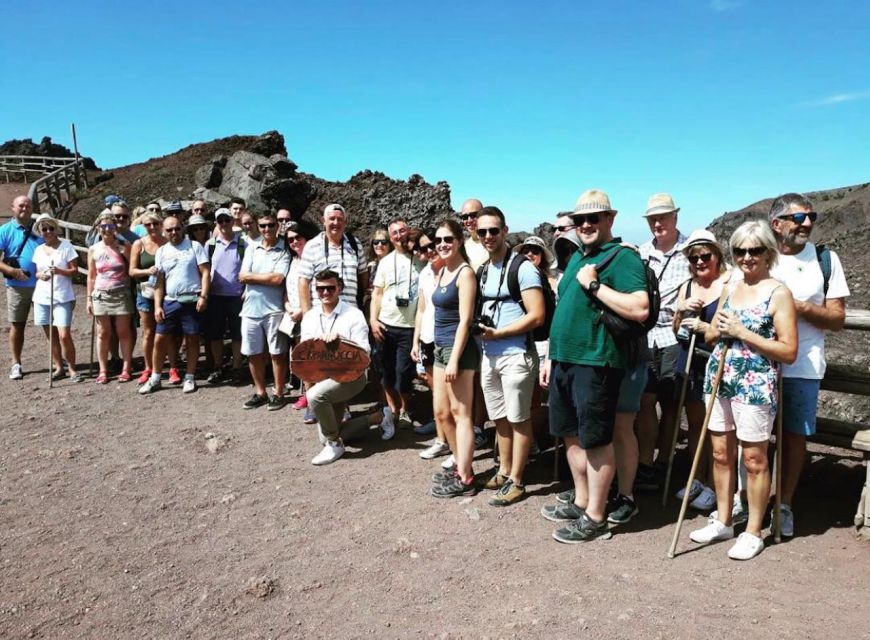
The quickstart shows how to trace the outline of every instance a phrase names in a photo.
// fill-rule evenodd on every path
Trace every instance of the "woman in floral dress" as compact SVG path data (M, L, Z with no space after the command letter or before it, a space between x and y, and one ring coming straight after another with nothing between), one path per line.
M748 473L747 492L749 511L746 529L728 553L731 559L747 560L759 554L764 546L761 534L762 519L769 499L771 482L767 458L767 449L777 409L777 380L780 363L793 363L798 353L796 313L791 292L780 282L770 277L770 270L776 262L778 253L776 241L768 225L760 221L749 221L740 226L731 237L729 243L733 261L743 275L743 280L728 285L724 302L704 334L708 343L717 343L707 366L704 391L709 398L726 342L729 346L709 425L714 461L714 480L718 509L706 526L690 533L691 539L700 544L733 538L734 534L731 513L731 501L735 491L737 441L743 446L743 457Z

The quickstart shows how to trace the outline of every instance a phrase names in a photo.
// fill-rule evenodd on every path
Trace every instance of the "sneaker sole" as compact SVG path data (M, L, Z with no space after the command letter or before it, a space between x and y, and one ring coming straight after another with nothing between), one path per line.
M437 492L436 487L430 488L430 496L441 499L446 499L460 497L467 497L474 496L479 492L475 489L470 489L466 491L459 493L445 493Z
M564 544L581 544L603 540L609 540L613 534L609 530L602 534L590 539L586 539L570 540L561 538L557 536L557 532L553 532L552 537L557 541Z

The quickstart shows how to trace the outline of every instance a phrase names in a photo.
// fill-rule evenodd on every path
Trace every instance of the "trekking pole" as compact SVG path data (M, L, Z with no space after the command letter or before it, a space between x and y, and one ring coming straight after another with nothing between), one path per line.
M53 368L53 326L54 312L53 308L54 298L54 264L51 260L50 275L50 294L49 317L49 328L48 332L49 336L48 365L49 379L49 389L53 388L54 371Z
M726 359L730 346L730 342L725 342L712 386L700 435L682 502L672 542L667 554L668 558L674 558L675 552L684 518L688 507L691 485L695 477L703 449L709 423L712 413L713 406L717 399L717 395L724 369Z
M677 406L672 440L669 452L668 461L661 503L662 508L666 506L668 496L670 489L670 485L676 446L679 434L679 428L681 420L681 416L686 396L688 383L696 341L697 333L692 332L688 348L687 360L682 384L679 399Z
M774 543L781 543L781 522L782 470L783 406L783 383L782 372L780 368L777 381L778 393L778 409L776 417L776 439L775 462L775 493L773 523L773 529Z

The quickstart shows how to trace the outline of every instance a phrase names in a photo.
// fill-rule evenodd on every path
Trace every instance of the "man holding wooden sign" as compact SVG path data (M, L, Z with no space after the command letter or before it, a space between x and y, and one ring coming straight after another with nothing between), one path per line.
M318 420L323 448L312 460L313 465L327 465L340 458L345 452L343 439L382 422L385 416L379 412L340 423L345 404L360 393L367 384L366 371L368 366L370 349L367 325L362 311L340 299L345 283L335 271L325 269L314 275L315 290L321 304L306 311L301 322L301 342L293 349L292 362L293 369L304 381L316 383L309 386L306 394L309 406Z

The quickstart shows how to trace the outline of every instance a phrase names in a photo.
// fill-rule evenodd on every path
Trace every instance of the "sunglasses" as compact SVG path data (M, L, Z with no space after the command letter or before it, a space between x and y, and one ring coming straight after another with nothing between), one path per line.
M755 246L746 248L738 247L732 248L732 253L736 259L737 258L748 256L758 257L764 254L768 251L766 247L760 246Z
M427 253L434 250L434 243L423 245L419 245L414 248L414 251L418 253Z
M102 224L100 225L99 226L100 230L106 231L109 230L115 230L118 226L114 224Z
M203 231L207 231L209 227L202 225L197 225L187 228L192 232L196 233L197 232Z
M118 214L114 215L115 220L129 220L131 216L124 214Z
M531 254L538 256L543 255L543 251L540 247L531 246L525 247L519 252L524 255Z
M576 225L558 225L554 227L554 230L560 232L560 233L564 233L571 230L576 228Z
M293 243L299 240L302 236L298 235L287 235L285 240L289 243Z
M217 224L231 224L233 223L233 219L222 216L222 217L217 220Z
M373 239L371 242L372 246L384 245L388 245L389 244L389 240L383 239Z
M445 244L449 245L454 243L455 237L451 235L447 235L443 236L435 236L435 245L441 244Z
M319 294L328 293L334 293L337 289L337 285L317 285L315 288Z
M501 228L478 228L476 231L478 238L484 238L488 235L492 237L498 236L502 230Z
M45 226L40 228L40 232L43 233L55 233L56 231L54 227L50 226Z
M466 221L470 219L475 219L479 216L478 215L477 213L467 213L463 214L459 214L459 216L461 220Z
M594 213L592 214L588 214L578 215L572 216L575 223L574 227L581 226L586 223L590 224L595 225L599 224L600 220L600 214Z
M688 258L689 263L694 265L700 261L706 263L710 261L713 255L711 252L706 253L691 255Z
M180 232L182 228L178 227L172 227L168 228L164 228L165 233L173 233Z
M272 229L277 227L277 223L272 222L274 223L258 223L258 227L261 229Z
M779 220L780 219L790 220L799 225L804 223L808 217L813 224L817 219L818 215L814 210L810 212L802 212L791 214L779 216Z

